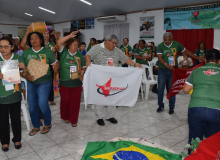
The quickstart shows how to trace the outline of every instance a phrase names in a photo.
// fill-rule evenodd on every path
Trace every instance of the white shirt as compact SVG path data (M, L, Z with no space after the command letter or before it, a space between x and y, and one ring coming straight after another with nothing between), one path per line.
M192 59L189 57L186 58L191 62L189 65L186 59L181 65L179 62L183 60L184 59L183 56L179 56L178 58L178 67L182 67L182 65L191 66L193 65Z

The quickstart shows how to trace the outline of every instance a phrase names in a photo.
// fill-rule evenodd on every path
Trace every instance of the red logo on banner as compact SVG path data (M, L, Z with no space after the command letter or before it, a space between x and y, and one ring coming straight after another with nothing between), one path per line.
M195 18L196 19L199 14L199 11L194 11L193 14Z
M106 97L114 95L119 93L123 91L128 88L128 84L126 88L124 87L111 87L111 83L112 79L111 77L110 79L105 85L101 86L100 86L96 84L97 87L99 87L97 90L98 93L104 95ZM117 92L116 92L112 94L110 94L111 89L113 91L119 91ZM100 90L101 88L102 92Z

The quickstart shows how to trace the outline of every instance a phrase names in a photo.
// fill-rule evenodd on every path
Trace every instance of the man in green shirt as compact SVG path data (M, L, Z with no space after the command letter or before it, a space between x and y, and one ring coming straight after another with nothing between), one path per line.
M89 45L87 49L87 52L94 46L96 45L96 39L95 38L91 38L90 41Z
M128 38L124 38L123 41L123 45L122 45L119 47L125 55L133 60L134 60L134 54L132 52L132 47L127 43L129 43L129 39ZM129 65L126 64L122 65L122 67L129 67L127 66Z
M164 110L164 105L163 100L164 94L164 90L166 82L168 81L168 90L170 89L172 81L173 69L178 67L177 54L179 52L184 53L193 58L203 61L203 58L199 57L196 57L193 53L186 49L184 47L182 44L176 41L173 41L173 36L171 32L165 32L163 36L164 42L160 43L157 47L157 52L159 63L158 83L158 103L159 107L156 112L160 112ZM169 114L173 114L174 113L175 101L175 96L171 96L170 100L169 101L169 108L170 106Z
M146 42L144 41L146 40L139 40L139 47L140 48L136 49L135 54L136 62L142 64L146 65L151 58L149 50L145 47Z

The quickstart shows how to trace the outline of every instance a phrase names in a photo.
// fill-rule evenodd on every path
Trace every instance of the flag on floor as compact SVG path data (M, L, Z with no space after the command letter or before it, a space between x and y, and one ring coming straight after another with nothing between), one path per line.
M84 93L85 107L88 104L102 105L109 106L131 106L131 107L135 105L138 97L140 85L141 83L142 74L143 70L138 68L133 68L115 67L96 65L91 65L87 70L84 76L83 86L84 88Z
M217 133L204 140L199 143L199 147L189 156L184 160L220 160L220 132Z
M128 141L108 142L103 141L99 142L88 142L86 149L81 160L182 160L181 156L179 155L168 152L161 149L151 147L139 144L134 142Z

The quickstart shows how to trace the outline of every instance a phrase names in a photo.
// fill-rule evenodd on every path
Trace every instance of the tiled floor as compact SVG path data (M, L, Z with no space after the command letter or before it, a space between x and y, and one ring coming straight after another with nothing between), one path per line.
M69 124L64 123L60 118L59 106L60 98L55 98L56 106L51 106L53 126L49 134L43 135L38 132L35 136L29 136L25 123L22 123L22 147L19 151L15 149L12 143L10 145L10 150L5 153L0 150L0 160L56 160L80 160L81 158L77 151L86 147L86 143L92 141L100 141L112 139L116 137L137 138L147 138L156 143L172 149L178 153L184 150L184 146L187 144L188 138L187 110L190 97L189 95L185 95L181 93L176 96L176 107L174 115L168 115L168 100L164 96L165 107L165 111L161 113L156 113L157 105L157 95L151 92L148 100L141 101L140 96L135 107L119 107L115 116L119 123L115 125L105 120L106 126L101 126L97 125L94 114L94 110L89 107L86 111L83 104L81 105L78 126L74 128Z

